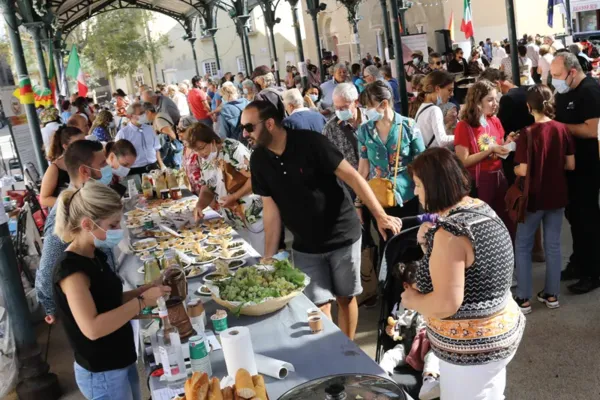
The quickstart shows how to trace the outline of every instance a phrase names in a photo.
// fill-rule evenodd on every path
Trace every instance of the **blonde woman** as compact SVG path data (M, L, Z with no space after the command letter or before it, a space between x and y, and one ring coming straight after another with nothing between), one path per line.
M186 95L182 93L176 85L167 85L167 91L168 97L172 99L175 103L180 113L181 117L189 116L190 114L189 106Z
M222 97L222 101L220 113L220 119L219 136L222 138L229 138L238 140L242 139L242 129L240 126L240 117L242 112L249 102L246 98L240 97L236 86L229 82L225 82L219 91Z
M89 135L95 135L99 141L106 142L113 140L110 130L115 128L114 122L114 118L111 112L104 110L99 112L92 125L89 131Z
M108 264L106 255L98 247L114 248L121 240L124 234L120 226L122 208L119 195L107 186L95 181L88 181L79 189L70 189L63 192L58 200L54 233L65 242L70 243L62 257L57 263L53 275L54 293L58 314L62 321L75 355L74 369L77 385L86 399L109 398L119 400L141 400L139 380L136 364L137 358L132 327L129 322L147 306L155 306L158 298L170 292L170 287L149 284L132 291L124 292L121 280Z

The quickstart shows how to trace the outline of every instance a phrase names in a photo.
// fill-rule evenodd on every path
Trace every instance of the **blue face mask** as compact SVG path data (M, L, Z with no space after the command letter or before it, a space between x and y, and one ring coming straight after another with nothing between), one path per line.
M345 110L336 110L335 112L338 119L342 121L346 121L352 118L353 116L353 114L351 110L347 109Z
M487 117L486 119L485 115L481 115L480 119L479 120L481 126L485 128L486 127L488 126Z
M310 94L309 96L310 98L313 102L317 102L318 100L318 95L314 94Z
M370 108L366 110L366 116L369 121L377 121L381 120L384 116L385 115L381 112L377 111L377 109L375 108Z
M111 166L110 165L106 165L106 166L99 170L91 167L88 168L101 172L101 178L96 180L99 182L105 185L109 185L111 183L113 176L113 170Z
M443 104L443 101L440 95L437 96L436 105L439 106Z
M96 247L105 248L111 249L117 246L123 238L124 234L123 229L117 229L105 230L95 223L94 223L99 229L103 230L106 234L106 239L102 240L98 239L94 236L92 232L90 232L94 238L94 244Z
M563 94L568 93L571 89L567 83L566 82L566 78L565 80L561 80L553 78L552 79L552 84L558 93Z

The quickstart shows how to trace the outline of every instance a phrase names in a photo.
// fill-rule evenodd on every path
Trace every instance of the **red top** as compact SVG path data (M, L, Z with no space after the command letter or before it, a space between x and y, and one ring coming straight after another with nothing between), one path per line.
M528 211L533 212L540 210L551 210L565 207L568 202L568 194L566 174L564 168L567 155L574 155L574 142L565 124L554 121L543 123L535 123L523 132L517 141L517 148L514 159L515 164L527 164L531 174L528 205ZM527 143L528 139L532 139L532 158L528 164L527 160Z
M472 127L465 121L458 122L454 134L454 145L457 146L459 145L469 149L469 154L472 155L488 149L490 145L502 145L504 142L504 130L499 119L495 116L487 118L488 127ZM496 171L502 169L502 162L500 158L494 157L489 157L480 162L480 171ZM476 174L476 165L467 168L474 178Z
M207 101L207 94L202 90L198 88L192 88L188 94L188 102L191 110L195 118L199 120L204 120L210 118L206 109L205 110L204 102Z

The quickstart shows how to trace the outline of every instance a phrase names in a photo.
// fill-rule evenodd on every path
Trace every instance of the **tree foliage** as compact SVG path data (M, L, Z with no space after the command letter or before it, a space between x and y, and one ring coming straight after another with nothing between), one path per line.
M96 68L110 75L119 75L123 76L135 73L139 67L158 62L157 58L160 53L160 48L168 44L168 38L164 35L157 38L148 34L147 23L152 20L152 13L144 10L123 9L108 12L98 15L76 28L70 36L68 41L77 45L81 55L86 59Z

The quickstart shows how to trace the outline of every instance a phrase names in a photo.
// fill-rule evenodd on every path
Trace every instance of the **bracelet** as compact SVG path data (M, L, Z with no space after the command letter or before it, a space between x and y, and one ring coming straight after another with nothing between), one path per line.
M361 209L365 206L361 203L354 203L354 207L358 209Z
M137 297L140 310L139 313L141 314L143 309L146 307L144 300L144 296L142 295L140 295Z

